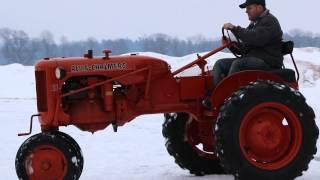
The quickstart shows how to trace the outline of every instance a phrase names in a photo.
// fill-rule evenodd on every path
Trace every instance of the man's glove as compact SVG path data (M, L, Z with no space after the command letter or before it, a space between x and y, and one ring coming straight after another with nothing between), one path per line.
M236 27L232 24L230 23L225 23L223 26L224 29L228 30L232 30Z

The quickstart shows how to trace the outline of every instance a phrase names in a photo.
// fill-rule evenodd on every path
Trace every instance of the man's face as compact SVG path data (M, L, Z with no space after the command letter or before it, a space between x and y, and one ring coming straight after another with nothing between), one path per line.
M254 4L247 6L246 9L246 13L248 14L249 20L254 21L262 14L263 10L263 8L261 8L261 6Z

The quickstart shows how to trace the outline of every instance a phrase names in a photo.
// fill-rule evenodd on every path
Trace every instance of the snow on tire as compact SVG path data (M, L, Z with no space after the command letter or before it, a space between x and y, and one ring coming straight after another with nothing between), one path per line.
M78 180L82 170L82 163L78 161L82 159L82 157L78 157L78 155L74 147L74 143L71 143L69 138L67 139L65 135L61 133L49 132L45 133L40 133L32 136L25 141L20 147L17 153L16 158L15 164L16 168L16 172L19 178L24 180L31 179L49 179Z
M298 91L286 85L277 83L270 81L257 81L242 88L233 94L222 106L220 110L215 129L216 141L216 150L223 166L227 172L232 173L238 179L245 180L252 179L269 180L273 179L290 180L302 175L302 172L308 169L308 164L313 158L317 150L316 144L319 132L318 128L315 123L315 116L312 108L308 106L302 94Z
M165 121L163 124L163 129L162 131L163 135L166 139L166 147L169 154L174 157L175 161L181 168L189 170L191 174L196 174L194 175L201 176L207 174L221 174L225 172L220 165L220 160L214 155L215 158L210 157L211 155L207 156L199 155L204 152L200 152L191 144L185 140L186 132L186 127L189 116L187 113L171 113L169 114L165 114Z

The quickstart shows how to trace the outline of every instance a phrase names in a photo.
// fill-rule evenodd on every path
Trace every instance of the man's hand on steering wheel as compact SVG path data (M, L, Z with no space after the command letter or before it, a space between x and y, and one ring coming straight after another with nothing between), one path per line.
M223 29L229 30L233 30L235 27L233 24L229 23L225 23L223 26Z
M223 36L222 39L222 43L225 43L229 41L230 42L232 42L231 46L227 48L235 55L233 56L235 56L239 58L240 57L243 55L242 48L241 48L242 46L239 38L234 34L234 38L235 37L237 41L236 42L231 40L231 38L228 32L229 30L232 34L234 32L230 31L236 27L236 26L232 25L234 24L229 23L225 23L223 26L222 31ZM227 30L227 36L228 34L227 38L224 33L224 30Z

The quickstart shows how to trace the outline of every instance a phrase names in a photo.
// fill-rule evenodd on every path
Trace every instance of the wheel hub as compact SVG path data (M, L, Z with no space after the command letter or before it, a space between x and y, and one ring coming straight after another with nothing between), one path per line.
M48 171L51 167L52 166L50 162L51 161L44 161L42 164L42 168L44 171Z
M60 150L55 147L48 145L41 145L33 150L27 157L25 163L25 167L27 174L28 175L30 179L62 179L65 175L67 171L67 162L63 154Z
M263 103L251 109L245 116L240 127L239 138L241 149L246 159L253 164L263 169L271 170L278 169L288 164L297 154L301 144L302 138L302 132L299 120L292 110L282 104L269 102L271 103Z

